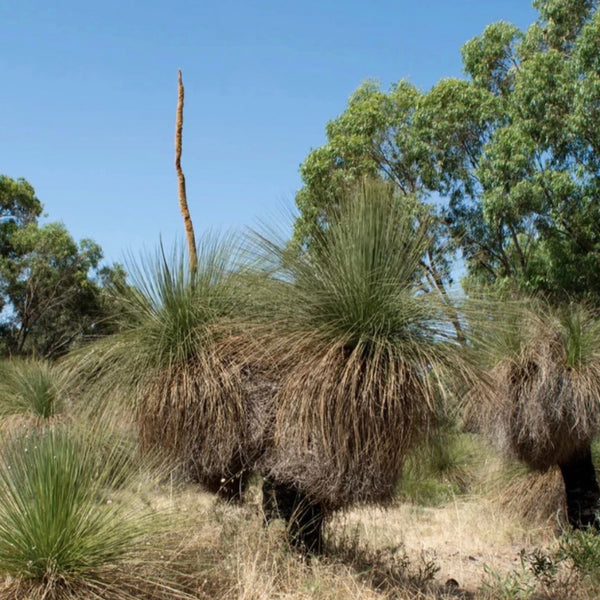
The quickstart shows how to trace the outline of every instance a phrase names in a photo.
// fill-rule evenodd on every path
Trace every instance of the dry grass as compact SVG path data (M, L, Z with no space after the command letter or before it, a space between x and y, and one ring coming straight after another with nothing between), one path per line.
M177 513L185 516L188 523L187 534L180 541L177 562L170 572L176 573L179 584L196 597L222 600L283 598L291 600L307 600L313 598L328 600L339 598L373 600L381 597L359 580L348 566L330 565L317 560L309 561L289 548L283 523L277 523L266 529L258 505L258 496L250 506L236 507L217 502L211 497L188 487L169 496L164 495L154 500L161 504L167 504Z
M156 448L181 461L186 470L200 479L231 476L243 468L249 420L246 414L247 403L242 382L241 365L224 358L221 352L202 353L196 359L158 373L148 381L142 384L136 406L140 425L140 440L143 448Z
M552 529L544 526L528 528L501 511L492 502L479 498L473 498L454 501L442 507L430 508L408 505L402 505L390 510L363 509L350 512L338 520L339 526L348 531L358 533L363 545L373 548L402 550L417 565L431 559L441 568L435 579L440 585L453 578L465 591L476 592L485 574L485 566L489 565L500 571L509 571L517 565L519 550L546 543L554 537Z
M559 528L566 526L566 507L564 483L559 469L555 467L543 472L532 471L521 465L514 464L505 466L501 469L489 475L487 485L489 498L506 513L514 519L519 521L542 525L547 524L552 527Z
M304 357L284 380L276 396L274 448L266 462L269 472L276 480L293 482L301 489L310 491L311 497L332 508L358 503L387 501L393 494L406 452L413 445L415 437L425 429L430 407L427 401L434 396L430 384L420 373L425 371L426 364L416 365L416 360L409 366L396 356L393 348L370 355L367 349L360 346L351 352L342 344L325 346L320 354L314 351L315 344L310 344L311 352L299 353Z
M491 501L480 497L463 498L435 508L401 504L384 509L355 509L338 515L328 523L326 551L322 557L309 559L291 550L287 542L284 523L276 521L266 528L260 508L260 492L257 485L251 486L247 506L239 507L223 503L191 486L167 482L145 499L157 511L167 510L174 516L169 530L156 539L142 560L128 563L106 575L110 584L101 589L84 583L71 589L62 589L65 598L105 598L111 600L156 600L160 598L208 600L448 600L452 599L487 600L518 598L565 600L590 600L595 597L590 586L562 566L552 587L544 588L521 563L521 556L551 553L558 544L554 526L547 523L527 525ZM43 590L6 577L0 584L0 597L13 600L52 598L43 594ZM535 582L535 595L510 595L511 590L528 586Z
M153 561L146 560L138 569L139 591L134 592L130 581L127 588L134 598L160 598L157 586L159 581L184 598L224 600L265 600L275 598L289 600L437 600L455 598L493 598L480 590L488 566L503 576L519 568L519 552L555 543L554 531L548 526L524 527L489 501L475 498L455 502L435 509L404 505L381 509L364 509L349 511L333 519L328 526L327 552L322 557L309 560L289 549L283 523L277 521L265 529L259 506L259 492L253 487L250 502L246 507L236 507L222 503L192 487L171 488L166 486L152 498L152 504L180 515L178 529L167 535L155 550Z

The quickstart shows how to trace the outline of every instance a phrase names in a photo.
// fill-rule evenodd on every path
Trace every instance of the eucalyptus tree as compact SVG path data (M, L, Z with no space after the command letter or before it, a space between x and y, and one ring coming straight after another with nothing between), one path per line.
M124 279L124 273L120 265L102 266L102 250L98 244L88 239L76 242L62 223L38 224L43 208L32 186L23 179L16 180L0 175L0 355L26 356L42 358L57 358L89 336L99 336L109 333L106 318L111 310L105 291L108 283Z
M524 291L541 291L559 301L569 297L587 297L596 302L600 292L600 232L597 225L599 219L600 147L595 126L600 96L600 20L594 0L535 0L540 17L525 32L506 22L495 23L464 45L462 52L468 82L442 82L426 96L421 131L430 131L430 141L441 182L449 196L448 219L453 234L462 246L472 278L486 283L515 284ZM452 93L440 94L444 88L453 88Z
M13 179L4 175L0 175L0 257L4 259L9 257L11 252L10 236L21 227L37 221L43 210L40 200L36 197L34 188L24 179Z
M516 286L525 291L542 291L557 298L600 294L600 234L596 225L600 217L599 201L600 147L596 125L600 95L600 22L596 0L535 0L540 17L525 32L506 22L493 24L463 46L462 53L467 79L443 79L426 93L403 80L384 93L372 81L362 85L351 98L344 113L327 124L327 142L310 153L300 168L304 185L295 198L301 213L295 228L296 239L305 240L315 228L323 226L339 204L344 190L362 177L379 177L443 210L438 224L439 250L461 249L471 281ZM433 264L444 265L441 250Z

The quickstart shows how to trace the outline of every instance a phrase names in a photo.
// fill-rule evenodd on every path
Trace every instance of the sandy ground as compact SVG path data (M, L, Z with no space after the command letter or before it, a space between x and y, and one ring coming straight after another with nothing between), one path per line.
M529 552L537 548L547 548L556 542L556 533L551 524L526 526L496 504L480 497L459 498L445 505L431 508L408 504L399 504L386 509L374 508L360 508L336 516L328 522L328 534L348 540L358 540L361 546L386 552L399 552L406 555L413 570L425 561L433 561L440 570L435 576L435 584L442 588L451 578L470 598L480 590L483 581L490 578L490 569L500 577L519 569L521 564L519 554L522 549ZM213 496L198 491L197 487L191 485L188 489L162 495L160 503L174 507L179 515L202 524L197 530L201 545L210 539L235 554L239 538L223 538L223 527L235 522L242 524L242 537L250 540L263 532L259 490L252 491L245 506L241 508L216 502ZM257 571L250 584L242 577L244 590L265 583L269 558L261 567L252 567L252 557L242 554L235 567L247 571L251 567ZM370 598L376 596L362 592L347 597L358 598ZM300 594L292 598L305 597Z
M523 549L530 551L537 547L547 546L556 538L551 526L526 528L516 522L488 501L478 498L469 500L458 500L442 507L428 508L406 504L388 509L366 509L354 510L336 521L350 532L358 530L360 537L374 547L396 548L402 546L412 562L418 561L421 555L434 560L440 569L435 579L441 584L453 578L463 590L475 591L486 576L486 566L499 574L504 574L520 566L519 552Z

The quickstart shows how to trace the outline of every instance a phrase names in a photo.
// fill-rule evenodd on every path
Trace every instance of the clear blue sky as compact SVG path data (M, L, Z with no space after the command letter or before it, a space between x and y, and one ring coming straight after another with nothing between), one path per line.
M310 150L325 142L325 123L343 111L349 96L365 78L379 79L384 89L404 77L425 91L443 76L462 76L460 46L490 23L503 19L525 28L537 16L527 0L305 0L301 2L266 0L179 1L137 0L0 0L0 174L26 178L35 188L50 220L62 221L76 238L91 237L102 245L107 261L123 260L125 253L153 249L161 236L167 244L183 237L174 166L174 123L177 94L177 69L182 68L186 94L182 165L188 182L188 199L198 236L204 229L243 228L278 212L280 205L291 206L301 182L297 169Z

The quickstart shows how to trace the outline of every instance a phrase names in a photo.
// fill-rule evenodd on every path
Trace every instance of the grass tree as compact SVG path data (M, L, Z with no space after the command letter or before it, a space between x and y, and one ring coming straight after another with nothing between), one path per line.
M568 521L574 528L581 528L598 524L597 515L600 493L591 454L591 440L600 430L600 316L598 311L580 304L569 304L556 308L539 299L532 299L525 303L503 303L502 307L488 309L489 320L482 329L485 336L481 347L488 362L488 380L469 393L467 405L470 413L506 453L517 457L536 470L544 471L554 465L560 468L565 487Z
M64 412L68 399L65 376L58 367L45 361L17 359L6 359L0 363L0 417L13 417L46 421Z
M132 267L132 285L118 292L122 313L119 333L88 347L72 361L98 394L116 396L121 400L133 399L142 446L159 449L182 464L190 476L229 497L238 497L245 475L261 442L257 414L250 405L249 397L260 389L248 383L249 342L240 325L240 317L248 301L248 291L244 279L234 268L238 247L232 236L205 236L197 247L197 267L190 271L182 251L168 256L162 251Z
M408 449L428 430L441 394L440 373L452 367L457 375L466 373L454 334L439 297L422 286L421 261L431 242L428 223L415 218L418 205L410 198L398 195L387 185L367 182L348 199L322 232L315 235L306 251L292 255L284 244L261 237L261 248L278 283L270 289L270 320L265 344L278 361L281 377L275 396L270 449L264 456L262 467L267 476L264 492L267 515L276 507L289 523L293 541L313 551L320 551L323 519L327 512L358 503L385 502L391 499Z
M106 433L101 429L82 431L73 426L56 425L23 431L4 437L0 453L0 574L6 578L2 583L3 597L41 598L132 598L125 590L142 588L146 583L135 574L150 546L152 538L166 522L150 511L137 495L130 492L139 474L139 466L131 463L129 454L122 452L118 444L108 449Z

